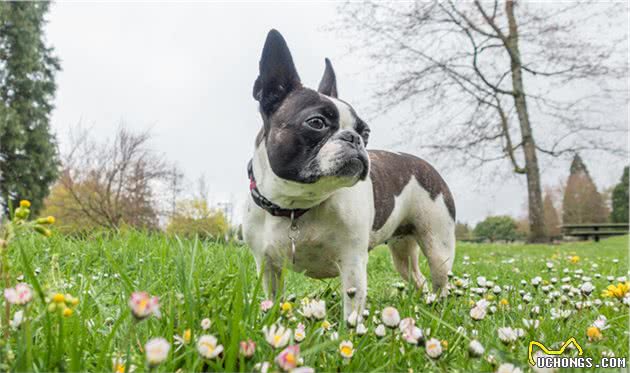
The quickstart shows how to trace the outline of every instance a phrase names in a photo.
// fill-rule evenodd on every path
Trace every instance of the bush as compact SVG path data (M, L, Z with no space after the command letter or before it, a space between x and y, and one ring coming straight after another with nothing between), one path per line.
M176 212L169 222L166 231L170 234L189 238L197 236L201 239L224 239L228 230L228 225L225 217L221 211L211 209L205 200L199 199L191 199L178 202Z
M470 229L467 223L458 222L456 223L455 232L456 240L461 241L467 240L471 240L473 237Z
M508 216L491 216L493 217L488 217L483 221L477 224L474 230L474 234L477 238L489 240L491 242L498 240L513 241L518 238L517 231L517 225L514 219Z

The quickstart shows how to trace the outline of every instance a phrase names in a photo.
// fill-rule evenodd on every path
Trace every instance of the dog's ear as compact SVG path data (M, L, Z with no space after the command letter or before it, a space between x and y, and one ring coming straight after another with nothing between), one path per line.
M327 57L325 60L325 69L324 74L318 88L318 92L322 93L322 94L336 98L338 97L336 78L332 65L329 59Z
M273 29L268 33L259 64L259 75L254 84L253 93L254 98L258 101L263 112L268 115L275 111L284 98L293 90L300 87L301 83L287 45L281 34L277 30Z

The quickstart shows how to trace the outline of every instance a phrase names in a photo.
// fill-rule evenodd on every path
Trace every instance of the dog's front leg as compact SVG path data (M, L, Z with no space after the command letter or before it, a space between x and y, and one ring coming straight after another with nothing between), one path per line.
M367 293L367 268L368 256L366 250L364 254L356 255L348 257L341 261L341 277L343 290L344 304L344 319L347 322L353 311L356 312L357 323L361 322L365 305Z
M278 294L278 291L282 289L281 278L282 273L281 269L274 265L270 259L265 255L256 256L256 263L258 272L262 277L264 290L266 295L267 299L274 300Z

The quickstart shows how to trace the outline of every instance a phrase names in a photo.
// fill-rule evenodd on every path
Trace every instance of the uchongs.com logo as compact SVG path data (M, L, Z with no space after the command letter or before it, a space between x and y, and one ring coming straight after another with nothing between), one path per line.
M553 350L549 349L539 341L530 341L528 351L528 359L531 366L539 368L547 368L551 369L564 368L626 368L626 358L612 357L604 357L597 361L590 357L583 357L584 352L582 348L575 338L571 337L557 350ZM577 351L577 356L562 356L566 349L572 344ZM541 353L534 354L534 345L540 348Z

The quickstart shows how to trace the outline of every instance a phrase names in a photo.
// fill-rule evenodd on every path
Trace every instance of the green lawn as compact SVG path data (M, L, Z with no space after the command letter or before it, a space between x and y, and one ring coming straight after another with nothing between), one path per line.
M0 370L57 371L112 371L112 357L119 355L139 371L147 370L142 346L152 337L164 337L171 343L188 328L193 332L191 342L179 348L174 345L166 362L155 369L162 371L203 370L253 371L255 363L273 360L277 353L266 343L261 328L276 321L293 329L300 320L306 325L306 338L300 345L304 364L318 371L424 371L428 370L495 371L500 363L510 362L527 371L527 347L532 338L555 348L570 337L575 337L584 349L585 355L598 358L611 350L616 356L628 356L628 307L619 300L600 297L608 283L607 276L628 276L628 237L616 237L597 243L571 243L556 245L459 244L452 283L468 274L471 284L458 296L453 293L444 302L427 305L421 295L411 290L400 290L394 285L402 281L394 270L386 247L377 248L370 256L367 334L359 337L341 321L340 290L338 280L322 281L309 279L299 274L289 273L286 294L295 295L292 317L279 315L278 303L267 313L261 312L259 304L264 299L249 250L245 247L177 240L137 233L123 233L118 235L81 241L54 235L48 239L33 235L21 237L10 247L12 286L20 279L42 290L28 306L29 322L14 330L0 349ZM431 328L430 336L447 342L448 346L438 359L428 359L423 346L413 346L400 339L398 331L389 330L384 338L378 339L374 333L379 310L387 306L395 306L403 317L413 317L422 329ZM479 275L501 286L510 285L514 289L504 290L490 301L498 310L478 322L470 318L471 301L480 298L471 292ZM130 292L144 290L160 297L162 317L135 322L127 305ZM554 276L559 280L553 288L561 293L562 278L569 277L568 284L578 287L582 284L581 276L590 276L595 289L589 297L578 295L564 299L555 297L547 304L541 287ZM324 333L320 321L306 320L299 314L300 300L305 296L326 299L328 321L334 326ZM530 317L533 306L540 306L540 326L509 345L503 344L496 333L499 327L525 328L521 319ZM196 352L195 341L202 334L213 334L226 349L218 359L203 361ZM58 292L71 294L80 300L72 316L66 317L46 311L50 296ZM603 339L594 343L587 340L586 329L599 315L607 316L610 327L602 331ZM256 353L250 361L239 356L238 343L248 337L256 342ZM468 357L468 342L474 336L486 348L483 358ZM346 361L339 354L339 342L351 339L355 349L354 357ZM551 308L575 310L566 320L551 320ZM603 300L603 305L576 310L575 302ZM208 331L201 330L200 321L209 317L213 323ZM544 282L537 288L529 283L534 276L541 276ZM518 290L532 293L531 303L523 301ZM428 276L428 269L423 259L422 270ZM499 305L500 299L507 299L508 306ZM338 341L332 341L333 332L338 332ZM553 262L553 270L547 269L546 262ZM580 256L576 264L568 256ZM23 306L11 307L12 314Z

